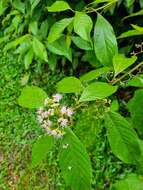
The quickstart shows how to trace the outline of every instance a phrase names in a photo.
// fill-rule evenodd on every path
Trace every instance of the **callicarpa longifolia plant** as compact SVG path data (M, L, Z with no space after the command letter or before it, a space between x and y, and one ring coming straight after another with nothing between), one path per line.
M143 79L142 68L143 64L142 43L143 28L142 26L143 4L142 0L112 0L76 1L72 2L68 0L64 1L26 0L25 2L21 0L2 0L0 3L0 11L1 25L0 42L3 46L4 55L8 52L14 52L24 64L25 70L29 73L35 70L42 73L43 71L59 73L64 73L63 79L59 78L58 82L54 81L55 87L52 93L57 92L52 96L41 88L33 80L32 85L27 85L23 88L20 96L18 99L18 104L23 107L35 110L35 120L37 120L39 127L43 129L43 135L38 138L32 149L32 161L30 166L31 170L40 164L43 159L55 152L56 156L55 161L64 180L65 184L65 189L82 190L98 189L98 182L95 182L96 171L93 171L93 155L84 143L85 142L93 146L97 136L100 140L100 133L104 133L106 139L101 137L101 141L106 141L110 146L110 150L117 160L132 167L132 172L125 178L116 182L110 183L108 189L119 189L141 190L143 185L142 179L143 171L142 165L143 161L143 112L141 108L143 104L142 98L143 94ZM49 83L43 88L48 89ZM31 74L25 83L27 84ZM77 132L82 131L82 135Z

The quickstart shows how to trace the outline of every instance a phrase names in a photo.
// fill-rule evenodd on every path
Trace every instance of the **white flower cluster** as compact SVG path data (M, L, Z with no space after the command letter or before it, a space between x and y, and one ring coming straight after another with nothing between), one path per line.
M65 127L69 126L70 125L72 121L72 117L74 113L73 109L68 107L64 105L61 105L60 101L62 100L63 96L60 94L54 94L51 99L49 98L46 99L44 103L44 107L38 109L37 112L37 117L38 121L45 130L46 130L47 134L51 135L57 138L62 138L65 132L64 131Z

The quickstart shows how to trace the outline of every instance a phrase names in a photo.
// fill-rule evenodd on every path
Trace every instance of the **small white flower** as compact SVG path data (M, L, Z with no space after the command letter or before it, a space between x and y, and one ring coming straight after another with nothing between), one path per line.
M66 127L68 123L68 120L63 118L59 118L58 121L58 122L62 127Z
M53 101L55 102L59 102L62 98L63 97L62 94L57 94L53 95Z
M74 109L68 108L67 111L67 116L71 117L74 113L73 110Z
M45 123L47 123L47 126L50 126L48 127L52 126L52 121L49 120Z
M37 108L37 113L40 114L44 111L42 107L38 109Z
M43 122L43 118L39 115L37 118L38 122L41 123Z
M66 106L63 106L60 111L62 115L63 114L66 114L67 113L67 109Z

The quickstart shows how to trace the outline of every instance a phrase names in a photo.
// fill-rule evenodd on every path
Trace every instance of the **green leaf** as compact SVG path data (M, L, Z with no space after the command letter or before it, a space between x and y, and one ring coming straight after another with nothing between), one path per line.
M88 82L98 78L99 77L103 74L107 73L108 71L109 73L110 68L108 67L104 67L94 70L91 71L81 76L80 79L82 82Z
M47 97L47 95L45 91L44 91L40 88L36 86L28 86L24 87L19 98L18 99L18 104L23 107L28 108L38 108L44 106L44 102Z
M37 5L38 5L41 0L30 0L31 6L31 12L33 12L33 11Z
M137 59L137 57L136 56L132 56L131 58L124 57L126 56L123 54L118 54L114 56L113 59L113 64L115 73L115 77L116 76L123 71L133 64Z
M77 47L84 50L93 50L92 44L87 41L86 41L81 38L77 36L72 36L72 40Z
M32 63L33 57L33 49L31 48L27 53L24 58L25 69L28 69L31 63Z
M38 22L36 21L32 21L34 22L30 22L29 27L29 32L35 35L37 35L38 31Z
M135 1L136 0L126 0L127 8L131 8L133 5Z
M109 96L110 96L117 91L117 86L112 86L107 83L101 82L95 82L93 83L92 83L84 89L84 90L80 98L80 102L89 101L93 101L97 99L103 99Z
M92 20L91 19L86 13L82 12L76 12L74 19L74 29L75 33L76 33L82 38L87 41L91 42L90 34L93 26Z
M142 110L143 104L143 90L137 90L135 93L133 98L128 102L128 106L127 106L131 114L131 118L134 126L136 128L142 132L143 132L143 108Z
M44 47L43 43L42 43L37 39L39 38L34 37L33 40L33 50L36 56L42 60L48 62L47 53L45 46Z
M43 136L37 140L32 149L32 158L31 167L33 168L40 164L42 160L46 158L47 154L51 151L54 145L54 138L51 136L50 136L46 135L48 136Z
M143 180L142 176L137 176L139 175L135 174L131 173L133 174L128 175L126 178L117 182L116 183L113 187L117 190L142 190L143 188Z
M51 12L57 12L64 11L70 9L71 9L68 3L64 1L58 1L54 2L51 6L47 7L48 11Z
M71 48L68 48L66 44L66 42L64 36L63 38L58 39L60 40L55 41L52 43L47 44L47 47L49 51L57 55L65 56L68 60L72 62L72 52Z
M97 16L97 20L95 25L94 36L94 45L95 53L97 58L100 62L102 65L107 66L112 66L112 60L114 55L118 53L118 50L116 38L112 27L108 21L102 16L99 13Z
M143 9L135 13L130 14L130 15L123 18L123 20L127 19L128 18L138 16L143 15Z
M137 25L131 24L131 25L136 31L141 32L143 33L143 27Z
M119 109L119 105L118 100L113 100L111 104L110 109L112 111L118 111Z
M17 46L25 41L27 41L27 38L30 36L27 35L23 35L25 36L22 36L13 41L12 41L5 45L4 50L5 51L7 51L13 48L16 48Z
M105 116L105 125L107 129L107 136L113 153L121 160L126 163L129 163L136 164L140 158L141 154L140 148L138 143L138 139L136 134L131 125L126 119L119 114L115 112L108 112Z
M134 36L143 35L143 32L142 32L135 30L129 30L129 31L122 33L118 38L118 39L130 37Z
M63 139L61 143L61 146L59 156L59 165L65 181L67 185L67 186L71 187L72 190L91 190L91 183L92 173L90 161L87 153L84 147L80 141L71 130L68 129L66 134Z
M143 1L141 0L139 0L139 2L142 9L143 6Z
M24 14L25 12L25 3L23 3L19 0L14 0L13 4L14 8L15 8L20 11L20 12Z
M57 83L57 90L58 92L67 93L78 93L83 90L83 87L80 81L80 80L75 77L65 77L65 78L61 80L61 81Z
M53 24L53 25L50 29L50 31L48 37L48 43L52 43L53 42L59 38L61 37L62 33L65 29L73 20L73 18L65 18L61 20Z
M143 87L143 75L138 75L140 76L136 76L132 78L132 79L127 82L127 86L139 87Z

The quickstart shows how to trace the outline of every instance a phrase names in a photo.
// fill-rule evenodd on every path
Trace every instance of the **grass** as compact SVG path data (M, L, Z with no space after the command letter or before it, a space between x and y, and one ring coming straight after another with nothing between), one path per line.
M17 57L14 58L11 54L4 55L0 51L0 77L1 75L0 85L0 133L0 190L44 190L48 189L55 190L64 190L68 189L65 185L58 169L56 160L53 160L53 152L48 158L48 163L46 160L42 162L40 166L32 170L29 170L29 165L31 158L31 148L36 139L43 134L43 132L36 122L34 110L30 110L20 108L17 103L17 99L24 84L33 84L41 87L50 94L55 92L54 86L57 81L62 78L63 74L51 74L39 66L33 66L29 72L24 70L24 66L21 62L17 61ZM100 130L96 137L95 143L91 150L91 158L93 169L94 178L93 179L93 189L99 190L108 189L111 184L115 182L116 179L124 177L126 174L131 172L130 166L126 166L112 155L105 135L104 130ZM79 135L82 141L85 134L79 131ZM78 119L83 118L82 113L78 113ZM89 124L88 120L86 120Z

